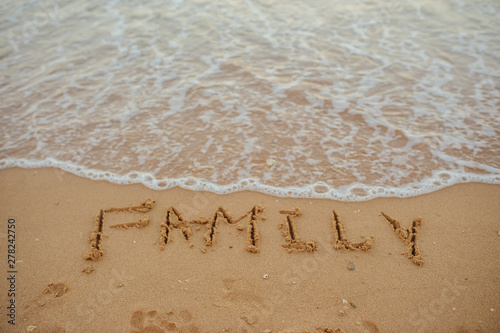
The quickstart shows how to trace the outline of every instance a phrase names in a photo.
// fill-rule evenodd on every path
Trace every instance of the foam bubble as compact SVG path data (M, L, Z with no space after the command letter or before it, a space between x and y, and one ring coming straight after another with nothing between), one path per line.
M357 198L364 198L370 196L370 191L364 186L360 184L355 184L353 187L349 188L349 195Z
M185 181L182 182L184 185L189 187L190 186L196 186L198 182L198 180L194 178L190 177L187 178L183 180Z
M319 182L313 185L312 186L312 192L315 194L323 194L329 192L330 190L329 186L325 183L323 182Z

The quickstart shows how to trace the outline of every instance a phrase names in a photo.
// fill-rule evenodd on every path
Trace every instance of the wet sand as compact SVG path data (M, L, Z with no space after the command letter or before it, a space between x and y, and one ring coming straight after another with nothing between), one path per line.
M4 222L0 231L3 255L0 289L2 314L15 299L15 326L8 324L9 317L3 314L0 324L1 332L171 332L319 332L338 329L348 332L490 332L500 331L500 186L483 184L456 185L425 195L404 199L382 198L364 202L341 202L319 199L285 199L252 192L218 195L175 188L163 191L151 190L142 185L120 185L86 179L52 168L28 170L13 168L0 171L0 209ZM8 267L8 243L15 246L15 265ZM15 224L15 239L7 233L10 224ZM15 297L8 296L14 287Z

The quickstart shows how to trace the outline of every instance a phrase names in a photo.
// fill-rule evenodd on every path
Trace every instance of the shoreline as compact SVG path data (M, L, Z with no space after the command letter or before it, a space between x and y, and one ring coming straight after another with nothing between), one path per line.
M472 174L464 175L450 174L445 171L436 171L432 173L432 178L424 178L417 184L405 184L396 188L385 188L380 186L370 185L365 186L354 181L350 184L344 184L337 188L322 181L307 185L282 187L264 184L254 180L244 180L226 185L217 185L211 182L189 176L185 177L165 179L157 179L147 173L134 172L124 175L119 175L109 172L91 169L50 159L45 161L37 161L21 159L15 161L5 162L1 165L0 170L20 168L29 170L50 169L57 169L73 175L95 181L103 181L118 185L142 185L154 191L170 190L176 187L195 192L210 192L216 195L229 195L235 193L247 191L259 193L276 197L302 199L324 199L345 202L362 202L382 198L409 198L429 194L454 185L475 183L484 184L500 185L498 176Z
M7 297L10 286L5 282L0 284L1 306L6 307L12 298L16 301L15 329L3 317L0 328L9 331L26 331L31 324L36 332L69 332L105 330L111 332L221 332L256 331L289 332L320 331L317 327L336 329L352 332L443 331L494 331L500 329L500 258L500 219L500 185L474 183L453 185L432 193L406 198L380 198L358 202L342 202L329 199L281 198L255 192L245 191L224 195L180 189L152 190L140 184L120 185L87 179L53 168L29 169L12 168L0 170L0 207L7 222L0 232L7 242L8 218L14 219L16 226L15 297ZM97 261L83 259L92 246L88 242L101 210L102 254ZM155 201L149 211L112 211L108 209L140 206L148 197ZM415 241L423 263L420 267L415 262ZM399 229L381 213L399 221ZM171 220L167 224L165 214L170 209ZM7 263L4 259L3 272L6 281ZM89 264L96 271L83 272ZM149 223L138 224L145 215ZM410 237L411 230L416 230L417 238ZM372 247L362 249L371 239ZM419 217L422 222L411 225Z

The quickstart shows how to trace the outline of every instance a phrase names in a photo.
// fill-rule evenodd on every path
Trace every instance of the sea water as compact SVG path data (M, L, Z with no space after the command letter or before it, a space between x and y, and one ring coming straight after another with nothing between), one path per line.
M122 184L141 183L153 189L181 188L226 193L247 189L288 197L326 198L353 201L385 196L405 197L430 192L456 183L479 182L500 184L500 2L495 0L327 1L202 0L150 1L88 1L46 0L42 1L4 1L0 6L0 167L56 167L84 177Z

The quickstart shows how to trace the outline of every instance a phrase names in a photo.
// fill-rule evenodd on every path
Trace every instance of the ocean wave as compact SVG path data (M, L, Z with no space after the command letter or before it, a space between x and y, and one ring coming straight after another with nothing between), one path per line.
M152 1L146 6L136 1L103 3L93 0L82 3L46 1L41 6L28 1L5 3L0 14L0 29L7 32L0 47L0 97L0 166L54 166L91 179L105 179L115 183L139 182L157 190L176 186L225 193L246 189L284 196L362 200L382 196L408 196L426 193L452 184L476 181L498 184L500 164L500 116L498 109L500 74L500 5L494 1L400 1L392 3L372 1L349 2L295 1L271 6L263 1Z

